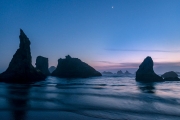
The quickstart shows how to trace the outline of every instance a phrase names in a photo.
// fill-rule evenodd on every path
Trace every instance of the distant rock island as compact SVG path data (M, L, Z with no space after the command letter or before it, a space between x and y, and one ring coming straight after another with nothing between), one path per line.
M36 59L36 69L40 70L44 75L49 76L50 74L50 73L48 69L48 58L42 57L43 56L38 56Z
M158 82L163 81L163 78L159 76L154 72L153 67L153 62L152 58L148 56L149 57L146 57L139 67L139 68L136 72L136 81L143 82Z
M103 74L112 75L113 73L112 72L108 72L104 71L104 72L101 73Z
M130 72L126 70L127 71L123 74L127 75L131 75L131 73Z
M97 76L102 76L100 72L96 71L94 68L83 62L80 59L76 58L70 58L72 57L68 55L65 59L61 59L61 57L58 61L58 64L56 70L53 71L51 75L54 76L62 78L83 78Z
M123 75L124 73L120 70L118 71L117 72L118 75Z
M44 80L46 77L43 73L35 69L32 64L32 60L31 56L30 45L31 44L29 39L25 34L21 28L20 31L20 37L19 35L20 43L19 48L13 56L13 57L6 71L0 74L0 81L7 82L19 83L23 83L32 82L40 80Z
M102 72L103 77L104 76L113 77L131 77L135 76L126 70L124 73L120 70L118 71L116 72L118 73L114 73L107 71Z
M178 74L173 71L169 71L171 72L167 72L160 76L163 77L165 81L180 81L179 77L178 79Z
M51 73L57 68L55 66L51 66L49 69L49 72Z
M117 70L117 75L124 76L129 76L133 75L133 74L126 70L124 73L120 70L118 72Z

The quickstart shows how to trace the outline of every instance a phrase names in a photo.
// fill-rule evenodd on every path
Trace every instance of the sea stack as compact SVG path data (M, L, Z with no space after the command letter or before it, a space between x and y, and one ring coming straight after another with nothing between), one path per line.
M0 75L0 81L6 82L19 83L27 83L36 81L45 79L45 75L44 75L39 71L36 70L32 65L32 61L30 49L30 44L31 44L29 39L25 34L21 28L20 30L20 37L19 35L20 43L19 48L13 56L13 57L6 71L1 74Z
M71 58L68 54L65 59L61 59L61 57L58 61L58 64L56 70L53 71L51 75L54 76L62 78L84 78L98 76L102 76L100 72L96 71L94 68L83 62L80 59L76 58Z
M49 72L51 73L57 68L55 66L51 66L49 69Z
M136 72L136 81L143 82L159 82L164 80L154 72L153 67L153 62L152 58L148 56L149 57L146 57L139 67L139 68Z
M123 73L120 69L119 71L117 71L118 76L119 75L123 75Z
M165 81L180 81L180 79L178 77L177 73L173 72L175 71L169 71L171 72L167 72L160 76L163 78L164 78Z
M38 56L36 59L36 69L40 70L44 75L49 76L50 74L50 73L48 69L48 58L42 57L43 56Z

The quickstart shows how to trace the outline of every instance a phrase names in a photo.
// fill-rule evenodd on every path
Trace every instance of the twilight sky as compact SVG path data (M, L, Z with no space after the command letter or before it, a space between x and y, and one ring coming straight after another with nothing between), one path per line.
M176 71L180 71L180 0L0 0L0 57L0 73L6 69L15 52L19 46L19 29L22 28L30 40L31 42L31 52L33 64L34 66L35 64L36 57L40 55L49 58L49 66L55 65L56 67L58 58L64 58L65 55L70 55L78 58L92 66L99 71L104 71L104 70L116 72L118 70L128 70L131 72L135 72L140 64L146 56L151 56L155 63L154 69L156 73L161 73L172 70Z

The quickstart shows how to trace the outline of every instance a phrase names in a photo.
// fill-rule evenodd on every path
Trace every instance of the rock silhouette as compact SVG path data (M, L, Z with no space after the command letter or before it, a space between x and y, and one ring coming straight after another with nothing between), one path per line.
M153 62L152 58L148 56L149 57L146 57L139 67L139 68L136 72L136 81L145 82L156 82L163 81L163 79L154 72L153 67Z
M48 69L48 58L42 57L43 56L38 56L36 59L36 69L40 70L43 74L47 76L51 74L50 73Z
M97 71L93 68L87 64L81 61L80 59L76 58L71 58L68 54L65 59L61 59L61 57L58 61L58 64L56 70L52 72L51 76L55 76L63 78L83 78L97 76L102 76L100 72Z
M49 69L49 72L51 73L57 68L55 66L51 66Z
M118 75L122 75L124 73L120 70L118 71L117 72Z
M178 77L177 73L173 72L175 71L169 71L171 72L167 72L160 76L163 77L165 81L180 81L180 79Z
M36 70L32 65L32 61L30 49L30 44L31 44L28 37L25 34L21 28L20 30L20 37L19 35L20 43L19 48L13 56L13 57L6 71L1 74L0 75L0 81L8 82L23 83L32 82L45 79L45 77L41 72Z

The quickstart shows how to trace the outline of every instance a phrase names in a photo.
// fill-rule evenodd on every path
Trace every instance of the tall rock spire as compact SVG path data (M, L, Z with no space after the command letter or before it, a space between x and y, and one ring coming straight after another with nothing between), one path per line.
M23 49L29 51L30 51L30 44L31 44L29 39L25 34L22 29L20 29L20 33L19 37L20 41L19 49Z
M30 43L29 39L25 34L22 29L20 29L20 33L19 37L20 41L19 48L14 55L11 61L7 70L8 71L15 71L19 69L23 69L24 71L28 70L32 67L31 62L32 61L30 49Z
M154 72L153 67L153 62L152 58L148 56L149 57L146 57L139 67L139 68L136 73L136 81L143 82L156 82L163 81L163 79Z
M32 65L32 61L30 49L30 44L31 44L29 39L25 34L22 29L20 29L20 33L19 37L20 41L19 48L13 56L13 57L9 65L9 66L6 71L1 74L0 75L0 80L6 82L30 82L44 79L45 77L41 72L36 70Z

